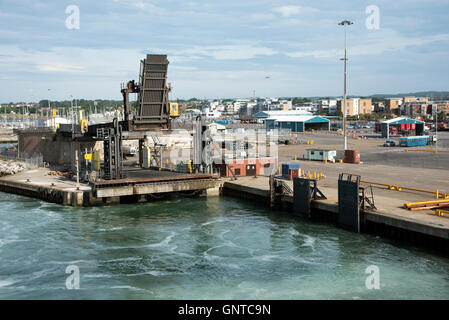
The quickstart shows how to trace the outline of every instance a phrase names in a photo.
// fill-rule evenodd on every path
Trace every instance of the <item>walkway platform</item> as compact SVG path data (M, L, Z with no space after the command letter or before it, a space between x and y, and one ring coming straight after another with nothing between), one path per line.
M214 188L219 184L217 175L197 174L188 174L165 171L145 170L134 170L138 173L130 172L129 178L117 180L95 182L91 185L81 183L78 189L76 185L76 181L62 176L51 175L51 170L44 168L38 169L25 171L17 174L0 178L0 191L28 196L65 205L80 206L89 206L107 204L117 204L123 201L130 202L141 202L172 193L179 193L190 195L204 193L207 189Z

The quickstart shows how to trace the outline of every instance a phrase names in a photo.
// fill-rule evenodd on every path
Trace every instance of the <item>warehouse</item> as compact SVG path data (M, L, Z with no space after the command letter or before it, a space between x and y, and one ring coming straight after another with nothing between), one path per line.
M274 111L262 111L257 113L253 115L253 118L256 119L265 120L271 117L290 116L297 116L312 115L312 113L299 110L287 110L283 111L281 110L278 110Z
M419 120L403 117L396 118L384 121L381 123L376 125L376 131L381 131L383 138L389 138L391 135L410 134L419 136L424 134L424 122Z
M303 132L309 130L330 130L330 120L320 116L304 115L299 116L273 116L265 120L266 128L267 130L274 129L289 129L293 132Z

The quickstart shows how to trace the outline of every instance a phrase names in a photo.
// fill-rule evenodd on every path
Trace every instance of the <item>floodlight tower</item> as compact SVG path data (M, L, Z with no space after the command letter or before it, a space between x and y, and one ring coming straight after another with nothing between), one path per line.
M348 20L345 20L337 24L344 26L344 58L343 58L339 60L344 60L344 85L343 114L343 125L344 145L344 150L347 150L347 140L346 127L347 129L346 122L346 112L347 114L346 107L346 90L347 64L347 60L346 37L346 26L351 25L354 23Z

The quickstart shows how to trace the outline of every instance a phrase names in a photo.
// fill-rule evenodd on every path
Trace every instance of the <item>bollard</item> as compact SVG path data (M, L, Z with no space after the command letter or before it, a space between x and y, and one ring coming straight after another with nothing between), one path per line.
M280 167L278 167L277 173L279 176L280 172Z
M440 198L439 197L439 191L440 190L436 189L436 199Z
M296 162L297 158L297 155L295 155L294 159Z
M324 163L327 164L327 157L324 158Z

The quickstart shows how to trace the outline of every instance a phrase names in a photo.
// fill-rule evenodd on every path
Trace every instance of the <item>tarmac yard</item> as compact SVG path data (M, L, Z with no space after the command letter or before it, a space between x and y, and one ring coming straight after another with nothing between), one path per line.
M323 174L324 178L318 182L319 187L330 190L337 190L339 173L346 173L361 175L361 180L430 191L449 194L449 152L407 151L401 147L383 147L383 143L386 139L377 138L357 139L348 136L348 149L355 149L360 150L361 164L323 162L302 160L302 156L307 148L328 149L336 149L338 159L343 158L343 136L328 134L308 134L300 138L314 141L313 145L279 145L279 166L283 163L299 163L304 172ZM386 186L371 184L375 199L382 199L379 205L388 211L395 212L402 215L420 217L432 216L445 224L449 219L445 217L436 217L434 210L427 210L412 212L402 208L404 203L409 202L431 201L436 199L436 194L405 190L391 190ZM449 151L449 132L438 133L439 140L438 151ZM407 148L429 150L430 146ZM362 186L369 186L369 183L362 183ZM293 160L296 154L298 161Z

